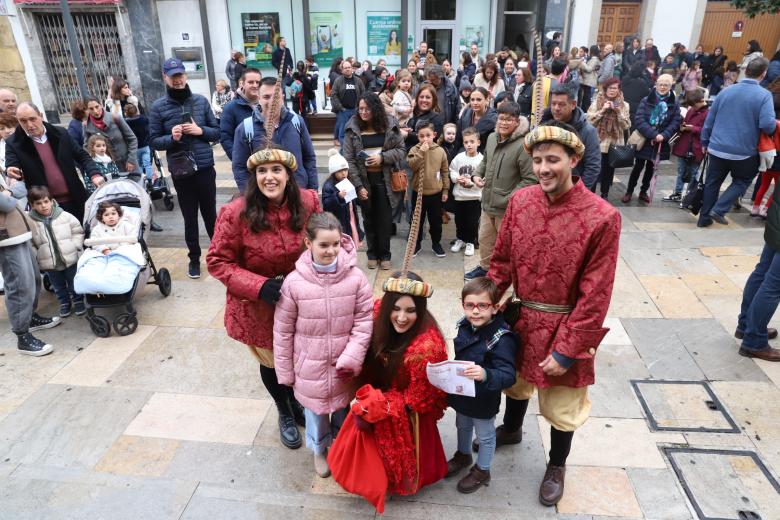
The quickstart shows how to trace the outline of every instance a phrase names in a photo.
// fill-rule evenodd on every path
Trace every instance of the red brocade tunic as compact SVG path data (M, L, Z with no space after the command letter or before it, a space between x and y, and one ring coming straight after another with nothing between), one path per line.
M621 220L619 212L607 202L592 193L575 177L574 187L552 203L538 184L519 190L510 199L492 257L488 276L496 282L502 294L511 284L520 300L549 304L575 306L570 314L555 314L522 307L515 329L521 340L517 366L522 378L540 388L555 386L583 387L595 383L594 358L596 350L608 330L602 327L610 302L617 260ZM577 360L563 376L555 377L545 375L538 364L554 351Z

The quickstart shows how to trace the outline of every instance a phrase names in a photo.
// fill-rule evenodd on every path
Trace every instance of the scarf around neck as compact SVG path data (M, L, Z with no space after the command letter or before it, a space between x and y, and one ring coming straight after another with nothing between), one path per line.
M668 108L668 101L670 97L670 92L663 96L656 91L654 92L658 100L658 102L653 109L651 113L649 122L651 126L658 127L664 120L666 116Z
M192 94L189 85L185 83L185 87L182 89L173 89L166 86L166 90L168 95L174 100L180 103L184 103Z
M619 125L618 116L624 102L622 93L612 101L616 108L612 110L607 110L602 116L598 124L597 129L600 140L604 140L609 139L616 142L620 136L621 130ZM608 99L603 92L599 92L597 96L596 105L598 110L601 110Z
M89 118L90 120L96 128L102 132L105 132L107 129L107 125L103 119L97 119L90 115Z

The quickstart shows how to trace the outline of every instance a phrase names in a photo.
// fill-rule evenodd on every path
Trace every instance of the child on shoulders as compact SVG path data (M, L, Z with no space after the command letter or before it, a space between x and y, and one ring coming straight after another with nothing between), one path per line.
M488 278L481 277L468 281L462 289L462 303L465 316L458 323L458 332L454 341L455 359L475 362L464 370L464 376L475 381L475 397L448 394L448 403L456 412L458 450L448 462L448 478L454 476L472 464L472 438L475 431L480 444L476 462L467 475L458 482L457 488L460 493L473 493L491 480L490 468L496 445L495 418L498 412L503 389L511 387L516 381L515 359L517 346L516 338L498 310L500 295L495 284Z

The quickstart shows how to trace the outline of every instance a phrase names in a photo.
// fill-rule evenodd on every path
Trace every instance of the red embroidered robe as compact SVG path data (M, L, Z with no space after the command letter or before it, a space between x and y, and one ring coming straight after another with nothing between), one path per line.
M515 327L523 345L516 366L524 379L540 388L555 386L583 387L595 383L594 358L597 348L608 330L602 326L609 307L616 268L621 221L620 214L614 207L591 192L575 177L575 186L555 202L551 202L538 184L519 190L510 199L491 260L488 276L494 280L503 294L511 283L519 299L542 303L575 306L571 314L555 314L522 307L520 317ZM554 351L577 360L562 377L547 377L538 364Z

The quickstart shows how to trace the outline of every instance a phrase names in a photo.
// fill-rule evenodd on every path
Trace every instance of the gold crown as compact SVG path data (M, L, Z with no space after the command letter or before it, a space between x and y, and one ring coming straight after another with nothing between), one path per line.
M282 149L272 148L267 148L258 151L251 155L247 161L247 168L252 171L260 165L271 163L280 163L289 169L294 173L297 169L297 162L294 154Z
M402 278L390 278L385 281L383 285L383 290L386 292L391 292L418 297L423 297L428 298L432 296L433 292L433 287L428 283L404 277Z

